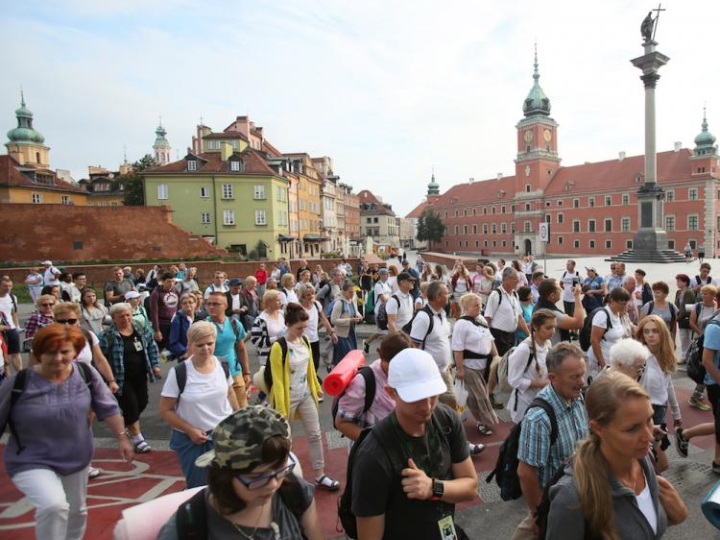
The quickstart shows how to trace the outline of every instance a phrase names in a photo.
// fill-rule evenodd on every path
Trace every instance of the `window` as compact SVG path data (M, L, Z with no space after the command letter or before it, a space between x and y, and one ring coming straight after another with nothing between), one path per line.
M580 199L578 198L574 198L573 201L573 208L579 208L580 206Z
M234 160L230 162L230 165L231 171L236 172L240 171L240 162L235 160Z
M557 223L559 224L563 224L564 222L564 214L560 213L558 213L557 216Z
M501 232L502 234L506 234L507 232L507 224L504 222L502 222L501 225Z
M484 223L486 224L483 224L483 234L486 235L488 234L488 224Z
M62 195L64 196L61 196L61 203L67 205L69 205L71 201L70 202L70 197L66 195Z
M233 199L234 197L234 192L233 185L231 184L223 184L222 189L222 198L225 199Z
M675 248L675 241L673 240L669 240L668 243L668 248L672 250L676 249Z
M39 204L42 202L42 198L41 194L37 193L33 193L32 196L32 203L35 204Z
M630 230L630 218L628 217L623 217L621 221L621 228L622 232L629 232Z
M588 221L588 232L592 233L596 232L596 220L592 219Z
M210 224L210 214L209 212L205 212L201 214L201 223L204 224Z
M545 220L547 223L551 223L551 216L550 214L546 214L545 216Z
M552 204L551 201L546 201L546 207L551 207Z
M605 248L608 249L612 249L612 241L610 240L606 240L605 243Z
M610 196L605 196L605 206L611 206L612 204L612 197Z
M581 232L580 231L580 220L573 220L572 225L572 232L577 233Z
M475 247L478 248L479 248L479 241L477 240L475 240Z
M525 206L525 211L530 211L531 209L531 205L528 203L526 203Z
M515 232L515 222L513 222L515 221L511 222L511 233L514 234Z
M473 226L472 232L473 230L473 235L476 235L477 233L477 226L476 224L474 225Z
M454 227L454 234L457 236L459 233L459 227L460 226L456 225Z
M629 249L633 249L633 240L627 240L626 243L626 249L631 250Z
M501 214L505 214L506 212L506 207L507 206L503 205L501 207Z
M558 200L557 202L557 206L563 206L564 203L563 200Z
M589 240L589 244L588 244L590 249L594 249L596 244L595 241L596 240Z
M488 211L487 213L487 207L483 207L483 215L487 215Z
M604 222L604 228L605 232L612 232L612 219L605 219Z
M496 223L492 223L492 234L497 234L497 225Z
M502 242L502 247L506 247L507 246L507 242L508 241L504 240Z
M200 190L200 197L203 198L209 198L209 188L207 187L201 187Z
M254 188L254 199L257 200L261 200L266 198L265 195L265 186L263 185L255 185Z
M496 212L496 208L497 207L493 206L491 208L491 213L494 215Z
M227 226L235 225L235 214L234 210L224 210L223 213L223 224Z
M492 246L495 247L497 246L497 243L494 239L492 242Z
M697 231L698 229L698 214L688 215L688 229L692 231Z
M579 249L580 247L580 241L578 240L574 240L573 244L575 249Z
M473 216L475 216L476 215L477 207L473 207L472 212Z
M158 184L157 189L157 198L162 200L167 199L169 198L168 193L168 185L166 184Z
M532 232L532 225L530 221L525 221L524 224L524 231L525 233L529 233Z
M625 206L629 205L630 203L630 195L626 193L622 194L622 205Z
M564 238L561 236L560 236L557 238L558 244L562 245L564 242Z
M689 239L688 243L689 243L692 249L696 249L697 247L697 243L695 239Z
M188 160L187 165L188 172L189 171L196 171L197 169L197 161L195 160Z
M595 198L593 197L589 197L588 200L588 206L590 207L594 207L595 205Z
M256 210L255 213L255 225L266 225L267 223L266 218L266 214L265 210Z
M465 225L463 227L463 234L466 235L468 234L468 227L469 226Z
M665 198L666 202L674 202L675 198L675 194L674 190L670 189L665 191Z
M670 215L665 217L665 228L667 232L675 231L676 225L675 215Z
M526 193L530 193L531 191L531 184L525 184L525 191Z
M698 192L697 188L690 188L688 191L688 199L692 201L693 201L697 200L698 196Z
M83 241L73 241L73 249L75 250L79 250L83 249Z

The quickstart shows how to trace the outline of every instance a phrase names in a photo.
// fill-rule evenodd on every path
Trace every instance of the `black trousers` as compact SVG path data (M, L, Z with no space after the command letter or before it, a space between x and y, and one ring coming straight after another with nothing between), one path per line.
M563 301L564 310L565 314L571 317L574 315L575 305L574 301L572 302ZM562 341L570 341L571 337L571 332L567 330L560 330L560 333Z
M132 374L124 379L123 385L121 390L122 394L117 397L119 405L123 415L125 425L127 426L138 421L141 414L148 405L148 380L147 373L142 373Z

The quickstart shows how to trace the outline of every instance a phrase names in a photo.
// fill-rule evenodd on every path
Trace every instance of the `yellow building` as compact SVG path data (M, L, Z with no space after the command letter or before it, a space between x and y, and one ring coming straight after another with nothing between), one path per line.
M21 96L21 107L16 110L18 126L7 133L8 141L5 145L9 155L0 156L0 203L55 204L63 204L86 205L88 196L85 191L63 180L53 171L49 170L49 147L45 146L43 135L32 127L33 113L26 108L24 98Z
M299 249L298 254L304 257L313 257L319 254L323 237L321 233L321 221L320 194L322 182L319 173L314 167L310 156L305 153L283 154L289 161L290 168L297 178L298 239L299 243Z

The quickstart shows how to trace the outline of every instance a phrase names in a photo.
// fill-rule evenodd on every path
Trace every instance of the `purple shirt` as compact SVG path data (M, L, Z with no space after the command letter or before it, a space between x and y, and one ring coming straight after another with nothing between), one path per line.
M117 402L97 371L92 367L92 395L74 363L73 371L64 383L54 384L30 368L26 388L12 408L11 416L17 433L24 448L18 455L17 441L11 436L4 453L5 468L11 477L22 471L36 469L50 469L60 475L68 475L83 469L89 464L93 453L93 440L86 413L92 408L100 420L120 413ZM5 425L10 407L10 398L16 375L6 379L0 388L0 426Z
M382 369L380 358L369 365L375 377L376 387L375 398L370 408L363 416L363 411L365 404L366 387L364 377L359 374L355 376L348 386L344 394L340 399L338 405L338 415L345 420L358 423L362 427L372 426L386 417L395 409L395 402L386 392L387 376Z

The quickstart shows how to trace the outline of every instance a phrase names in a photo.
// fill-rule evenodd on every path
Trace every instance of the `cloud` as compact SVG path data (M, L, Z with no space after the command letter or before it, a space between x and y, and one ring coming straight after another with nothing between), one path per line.
M200 117L215 129L222 129L238 115L249 114L279 149L333 157L337 174L357 189L370 188L404 214L423 198L433 165L443 191L458 182L514 173L515 125L522 117L522 103L532 84L533 45L538 42L541 82L553 105L552 115L560 124L560 153L566 165L614 158L621 149L631 155L643 152L643 88L629 59L641 55L639 27L647 9L638 3L609 0L597 5L564 0L505 2L430 1L251 1L211 0L206 2L143 0L100 2L60 0L8 6L0 25L0 44L8 53L0 89L4 127L13 128L19 87L22 83L37 126L52 149L52 166L71 169L77 178L85 176L87 164L117 166L126 144L130 160L150 152L159 115L174 149L183 156ZM720 4L707 0L690 4L671 1L658 26L659 50L671 57L658 86L658 149L670 149L676 139L691 147L707 99L710 127L720 123L720 106L710 101L720 75L711 68L715 45L710 21L717 20Z

